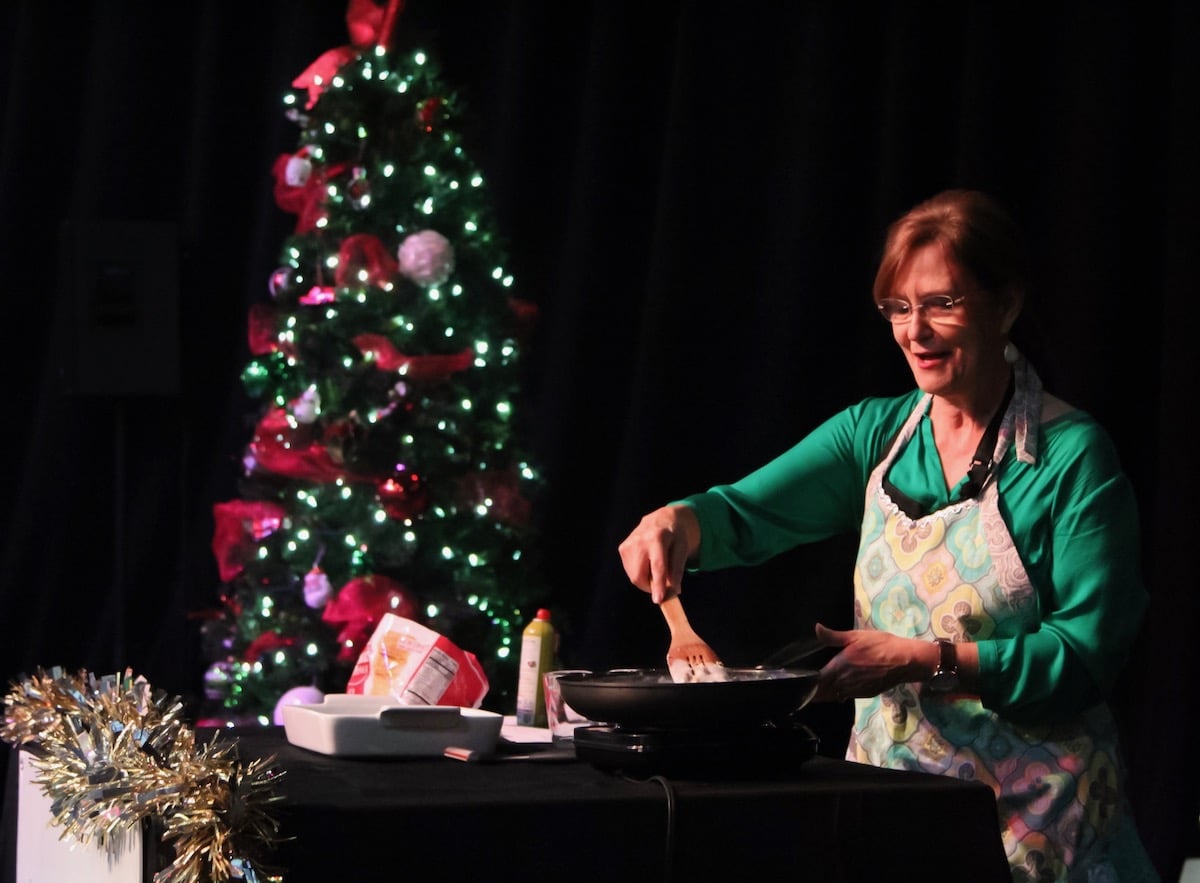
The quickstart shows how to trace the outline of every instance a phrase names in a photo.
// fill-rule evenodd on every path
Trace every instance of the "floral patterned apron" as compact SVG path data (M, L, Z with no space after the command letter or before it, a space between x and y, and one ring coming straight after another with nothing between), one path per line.
M975 695L930 693L919 683L906 683L873 697L857 699L847 759L878 766L927 772L986 782L996 795L1003 840L1015 881L1116 880L1104 848L1105 830L1120 806L1116 728L1107 706L1101 704L1071 720L1051 726L1019 726L986 709ZM883 486L884 475L927 411L931 400L927 395L912 413L887 454L870 475L855 577L855 628L884 630L904 637L971 641L1038 629L1038 599L999 511L995 474L989 476L976 496L919 518L910 518L894 503ZM1001 424L992 461L998 465L1014 441L1018 459L1034 462L1042 398L1041 382L1023 359L1017 364L1014 394Z

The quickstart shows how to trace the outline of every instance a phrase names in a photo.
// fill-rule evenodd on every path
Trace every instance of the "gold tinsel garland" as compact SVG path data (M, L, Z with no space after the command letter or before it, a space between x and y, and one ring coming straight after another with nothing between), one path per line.
M274 756L243 763L235 756L236 740L219 741L217 734L208 744L197 747L194 732L181 720L182 702L153 689L145 679L131 674L96 676L84 670L71 675L56 667L14 683L6 698L1 739L30 754L39 776L33 781L52 802L53 824L64 827L60 840L72 835L84 844L94 841L115 856L125 835L150 819L162 832L163 843L173 851L174 862L154 875L154 883L220 883L233 879L255 882L281 877L267 877L262 859L278 840L278 825L267 810L280 799L272 789L283 773L271 768Z

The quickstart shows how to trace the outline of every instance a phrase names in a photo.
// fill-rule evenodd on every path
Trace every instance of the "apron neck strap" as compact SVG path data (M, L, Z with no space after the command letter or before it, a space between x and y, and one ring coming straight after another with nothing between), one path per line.
M977 495L994 467L994 453L1000 428L1014 393L1015 383L1011 375L1004 397L990 421L972 458L968 473L968 479L962 490L962 499L968 499Z

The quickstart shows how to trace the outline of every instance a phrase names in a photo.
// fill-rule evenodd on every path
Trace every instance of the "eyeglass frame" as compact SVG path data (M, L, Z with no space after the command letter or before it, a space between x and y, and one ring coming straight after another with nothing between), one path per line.
M936 323L950 319L953 309L966 299L967 292L956 296L943 293L935 293L924 297L914 304L902 298L881 298L876 303L876 307L883 319L890 324L904 324L910 321L914 315L920 315L928 321ZM902 304L906 312L898 312L890 316L884 311L889 304ZM934 316L925 312L934 307L946 310L946 315Z

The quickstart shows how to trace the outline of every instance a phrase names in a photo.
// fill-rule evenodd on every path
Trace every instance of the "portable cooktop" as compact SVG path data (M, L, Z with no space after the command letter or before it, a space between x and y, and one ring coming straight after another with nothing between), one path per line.
M705 728L651 728L601 724L582 726L573 731L576 756L600 768L633 776L666 775L722 776L772 773L798 766L817 753L819 739L809 727L796 721L785 721L745 727Z

